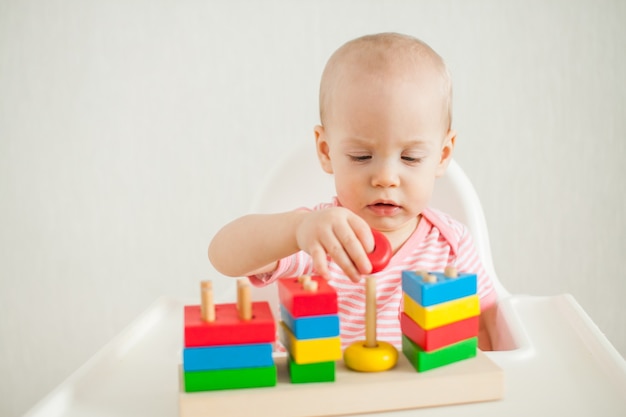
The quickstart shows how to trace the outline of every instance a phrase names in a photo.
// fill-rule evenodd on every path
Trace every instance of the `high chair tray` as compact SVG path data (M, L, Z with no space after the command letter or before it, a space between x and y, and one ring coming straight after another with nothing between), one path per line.
M509 351L485 352L487 357L501 368L504 374L504 396L501 400L468 404L370 414L380 416L475 416L496 415L519 416L537 415L598 416L626 416L626 363L570 295L552 297L511 296L501 301L499 327L507 326L510 334ZM27 413L28 417L172 416L178 416L179 379L178 375L182 348L182 317L183 305L197 302L162 297L133 323ZM398 386L391 392L382 392L378 395L397 394ZM361 401L357 396L345 401ZM313 397L310 401L324 401Z

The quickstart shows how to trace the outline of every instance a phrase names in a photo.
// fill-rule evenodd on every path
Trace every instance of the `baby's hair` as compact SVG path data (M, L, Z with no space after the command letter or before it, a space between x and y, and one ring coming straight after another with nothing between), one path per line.
M360 68L368 69L374 72L386 70L393 70L393 66L402 63L406 74L406 65L417 71L421 67L428 64L437 71L441 77L441 92L447 117L444 122L448 130L451 126L452 116L452 83L450 74L444 60L426 43L412 36L396 33L382 33L363 36L347 42L334 52L328 61L322 75L319 95L320 119L323 126L327 118L327 110L329 99L334 87L341 79L341 65L350 59L358 61Z

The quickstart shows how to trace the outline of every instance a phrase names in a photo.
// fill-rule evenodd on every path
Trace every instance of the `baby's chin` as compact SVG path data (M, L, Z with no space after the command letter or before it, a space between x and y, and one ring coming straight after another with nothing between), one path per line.
M375 229L384 233L390 233L406 231L415 229L418 223L419 215L413 216L415 217L409 216L408 217L402 216L391 217L367 216L363 216L363 217L371 228Z

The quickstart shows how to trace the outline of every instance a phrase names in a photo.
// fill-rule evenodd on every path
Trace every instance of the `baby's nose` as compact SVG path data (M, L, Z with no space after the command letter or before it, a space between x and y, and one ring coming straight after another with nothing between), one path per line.
M399 185L399 177L398 173L393 164L389 163L383 163L376 167L374 173L372 177L372 185L375 187L393 187Z

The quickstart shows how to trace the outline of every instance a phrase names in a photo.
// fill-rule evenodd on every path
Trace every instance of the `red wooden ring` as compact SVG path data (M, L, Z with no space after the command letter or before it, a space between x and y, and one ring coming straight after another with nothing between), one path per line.
M375 247L372 252L367 255L372 265L372 273L375 273L384 270L388 264L392 256L392 249L390 243L384 235L380 232L372 228L372 232L374 239Z

